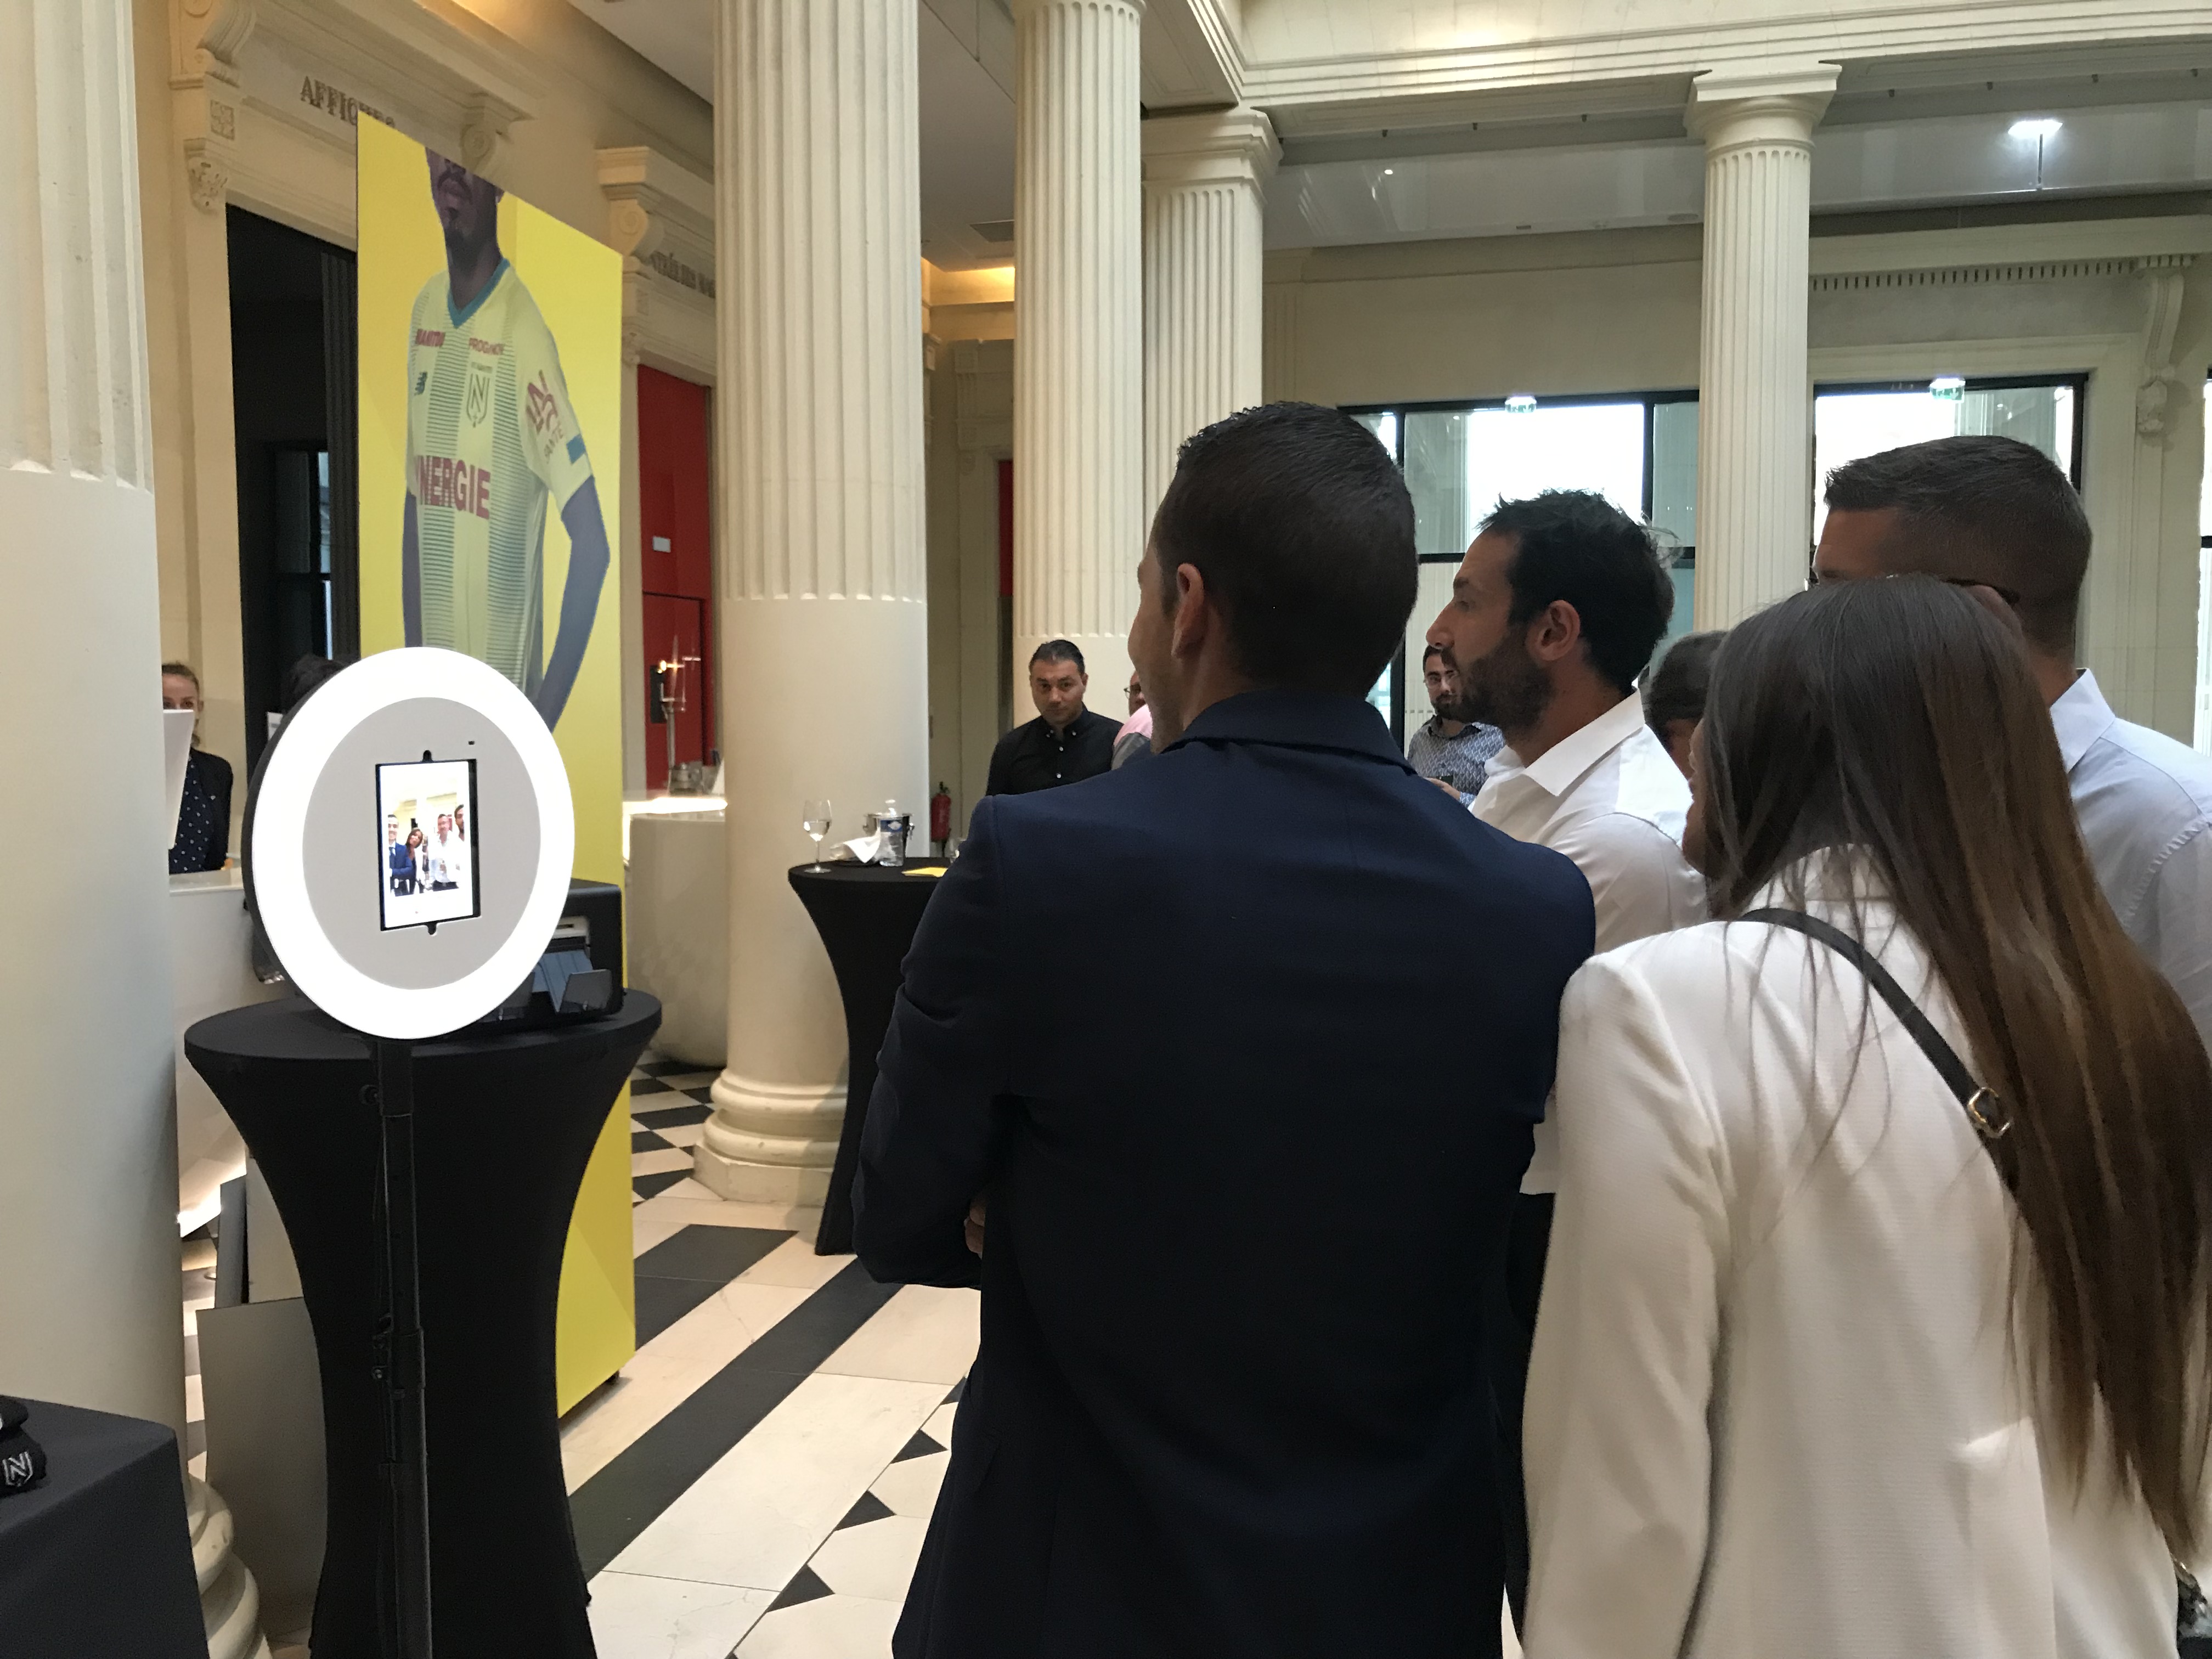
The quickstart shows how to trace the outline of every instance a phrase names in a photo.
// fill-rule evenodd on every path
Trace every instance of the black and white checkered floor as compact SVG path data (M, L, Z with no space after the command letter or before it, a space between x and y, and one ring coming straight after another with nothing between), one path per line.
M703 1132L713 1074L648 1056L633 1077L631 1102L639 1352L617 1378L577 1407L563 1423L563 1449L579 1548L592 1589L592 1625L601 1659L884 1659L944 1472L959 1391L975 1351L978 1304L974 1292L875 1285L850 1257L814 1255L814 1211L726 1202L690 1178L691 1151Z

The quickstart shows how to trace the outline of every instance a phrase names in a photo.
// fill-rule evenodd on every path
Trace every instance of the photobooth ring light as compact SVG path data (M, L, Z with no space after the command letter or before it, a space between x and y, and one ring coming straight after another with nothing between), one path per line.
M275 952L297 988L327 1014L357 1030L391 1039L420 1039L442 1035L471 1024L499 1006L533 969L558 924L567 897L575 843L573 807L565 765L544 720L520 690L492 667L463 654L434 647L409 647L372 654L325 682L289 718L264 769L254 807L251 843L252 887L258 912ZM306 839L311 803L326 768L357 727L394 705L428 699L459 703L489 722L515 750L534 795L538 829L536 866L520 915L507 938L473 969L442 983L402 987L380 981L356 967L333 940L309 896ZM363 814L364 846L373 819Z

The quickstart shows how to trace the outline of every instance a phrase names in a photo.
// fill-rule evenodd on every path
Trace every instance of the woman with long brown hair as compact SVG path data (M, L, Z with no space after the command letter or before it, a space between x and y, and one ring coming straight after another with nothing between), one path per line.
M2147 1659L2175 1652L2176 1559L2207 1550L2207 1321L2212 1321L2212 1066L2179 1000L2123 934L2084 857L2049 720L2015 637L1959 588L1918 578L1844 584L1790 599L1738 626L1717 659L1696 763L1689 850L1711 878L1713 922L1595 957L1568 990L1557 1091L1562 1181L1525 1411L1534 1547L1528 1659Z

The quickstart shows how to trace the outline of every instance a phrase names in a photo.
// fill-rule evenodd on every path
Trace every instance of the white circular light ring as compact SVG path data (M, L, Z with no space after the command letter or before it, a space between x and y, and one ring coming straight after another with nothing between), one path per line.
M556 929L566 903L575 844L573 805L564 762L542 715L518 688L489 665L456 652L411 647L370 655L327 681L289 718L263 771L255 802L251 850L255 905L272 948L297 988L324 1012L357 1030L392 1039L420 1039L441 1036L471 1024L499 1006L531 974ZM454 981L422 988L395 987L366 975L344 958L325 933L307 896L304 833L311 798L334 753L365 720L398 703L437 698L468 706L489 720L514 748L531 782L539 820L538 864L520 921L489 958Z

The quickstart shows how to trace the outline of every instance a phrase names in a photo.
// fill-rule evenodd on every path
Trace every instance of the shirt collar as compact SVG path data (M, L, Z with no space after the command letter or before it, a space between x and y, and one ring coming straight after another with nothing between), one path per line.
M510 268L508 262L503 254L485 284L465 307L456 307L452 295L449 277L448 309L452 326L458 328L465 326L483 307L504 278Z
M1363 699L1349 696L1285 690L1263 690L1240 694L1212 705L1200 714L1166 753L1191 742L1250 742L1342 750L1390 763L1409 774L1413 770L1399 751L1379 714Z
M2069 773L2089 749L2117 723L2117 716L2102 696L2092 672L2083 670L2064 693L2051 705L2050 712L2064 769Z
M1641 696L1633 690L1613 707L1519 769L1521 773L1554 798L1564 796L1604 757L1644 727Z

